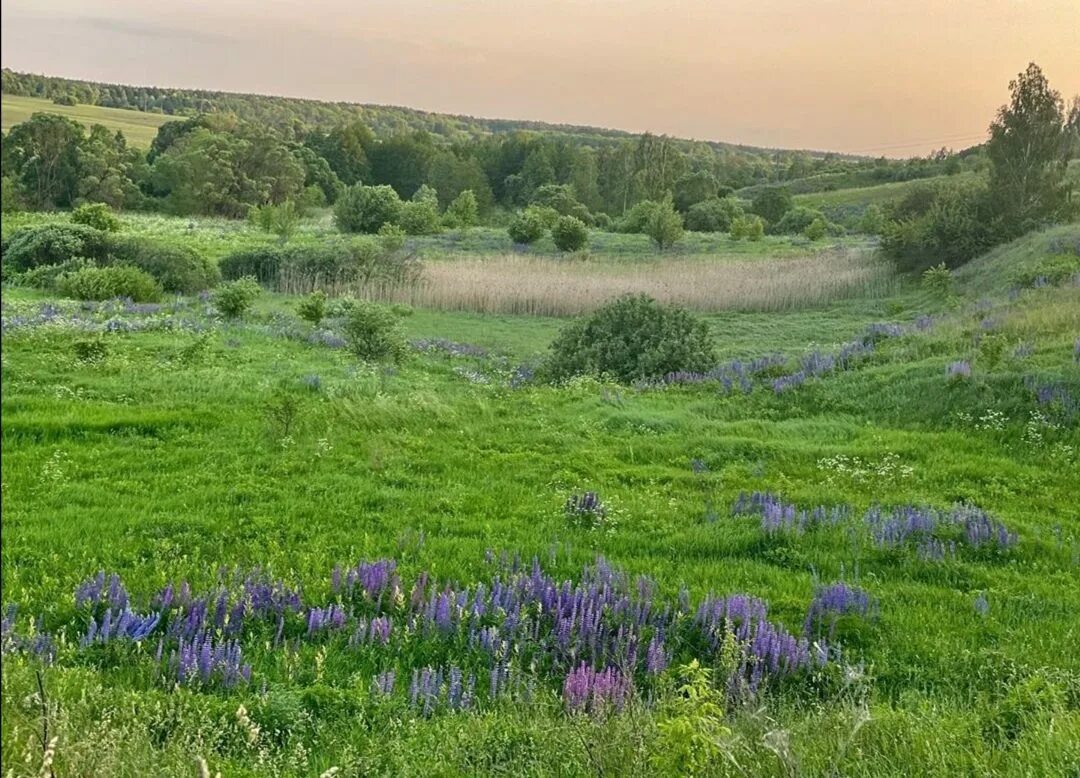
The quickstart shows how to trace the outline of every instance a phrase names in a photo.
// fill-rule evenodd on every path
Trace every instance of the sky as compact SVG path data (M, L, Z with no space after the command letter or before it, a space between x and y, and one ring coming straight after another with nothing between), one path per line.
M1008 82L1033 60L1067 99L1080 91L1080 0L481 0L150 0L0 0L0 64L11 69L99 81L257 93L403 106L466 115L600 126L762 146L905 156L920 155L941 147L962 148L982 141L997 108L1008 99Z

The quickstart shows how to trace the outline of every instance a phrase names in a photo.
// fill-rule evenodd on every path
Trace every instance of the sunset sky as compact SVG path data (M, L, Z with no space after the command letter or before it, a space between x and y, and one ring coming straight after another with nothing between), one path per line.
M250 92L406 106L453 113L593 125L768 146L908 156L943 146L959 148L980 142L997 107L1007 99L1007 83L1033 59L1066 98L1080 91L1080 0L580 0L306 0L222 0L161 3L136 0L2 0L2 65L13 69L103 81Z

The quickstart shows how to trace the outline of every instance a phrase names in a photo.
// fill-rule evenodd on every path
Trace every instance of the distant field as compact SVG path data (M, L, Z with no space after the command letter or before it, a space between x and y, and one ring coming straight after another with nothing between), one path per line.
M113 130L121 130L131 146L142 148L149 147L159 127L169 121L175 121L176 117L150 113L80 104L75 106L58 105L45 99L15 96L4 94L0 100L0 119L5 132L15 125L30 118L34 113L43 112L59 114L80 122L88 127L93 124L101 124Z

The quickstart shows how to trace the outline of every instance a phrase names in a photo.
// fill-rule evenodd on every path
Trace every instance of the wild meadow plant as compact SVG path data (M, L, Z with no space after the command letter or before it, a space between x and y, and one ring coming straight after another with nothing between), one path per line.
M707 595L695 609L685 589L674 601L657 597L657 585L645 576L632 579L599 558L574 581L555 579L535 560L525 567L516 559L497 566L489 580L461 587L421 572L408 586L400 579L394 559L365 560L349 568L333 569L330 601L308 603L298 588L258 571L222 571L217 584L201 594L185 582L164 587L137 612L119 576L100 573L79 586L75 594L81 616L42 632L43 619L35 620L26 634L16 630L17 610L10 606L3 619L2 650L57 662L82 661L78 656L106 643L153 668L160 683L192 686L203 690L228 689L251 682L259 672L246 657L253 640L263 644L263 654L295 653L305 646L318 647L320 663L330 651L351 652L371 674L371 691L384 698L395 693L397 677L410 677L408 704L423 715L465 709L506 696L529 699L538 684L559 685L567 711L595 714L618 710L641 693L674 662L697 658L709 663L715 652L724 651L732 662L724 686L733 697L754 696L766 687L836 663L840 648L807 635L799 636L770 620L765 601L746 595ZM60 652L52 636L68 634L82 632L77 642L60 641ZM138 643L157 644L154 652L136 652ZM582 497L573 504L596 505L598 501Z

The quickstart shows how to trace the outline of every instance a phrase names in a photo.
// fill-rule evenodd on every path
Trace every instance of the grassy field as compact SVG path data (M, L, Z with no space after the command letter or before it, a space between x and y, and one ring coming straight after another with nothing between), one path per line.
M161 125L177 118L172 116L81 104L73 106L58 105L49 100L3 94L0 98L0 123L5 132L15 125L28 119L35 113L42 112L58 114L73 119L88 127L94 124L101 124L112 130L122 131L129 144L138 148L148 148Z
M40 677L57 775L197 775L200 758L221 775L686 775L812 775L875 776L1074 775L1080 767L1080 543L1076 487L1080 464L1080 288L1073 282L1011 291L1013 275L1077 244L1080 230L1073 225L1024 239L970 265L947 301L907 285L852 298L848 289L814 292L774 313L725 310L706 316L724 363L780 354L742 390L719 381L629 388L589 379L557 387L524 380L565 320L419 308L402 323L417 346L399 367L366 366L295 318L296 298L266 294L247 321L224 323L196 298L153 310L48 300L39 293L4 289L2 374L3 594L20 611L4 624L3 769L36 776L42 763ZM553 580L597 587L673 608L666 671L635 671L635 691L622 711L569 712L567 671L590 654L565 655L538 602L518 614L538 635L519 636L498 614L474 615L475 584L526 591L534 556ZM179 682L174 659L184 604L146 640L85 639L106 604L76 603L73 591L100 570L119 573L136 612L167 611L158 593L185 580L195 593L233 591L252 570L300 591L301 610L264 620L253 595L221 623L215 639L239 641L251 680ZM718 720L673 692L699 657L718 681L729 677L732 643L711 651L692 614L709 592L762 598L775 625L835 646L827 667L773 676L750 698L722 688L707 697L725 707ZM867 515L873 506L950 506L975 505L1016 535L1015 543L955 541L956 547L876 542ZM703 259L635 260L633 254L556 267L543 258L472 260L432 250L440 272L472 281L485 265L525 288L581 267L684 276ZM796 531L770 530L761 516L733 511L741 492L777 493L787 504L847 511L837 522ZM383 558L396 560L402 590L384 600L343 593L331 571ZM257 240L240 227L125 217L126 228L165 231L206 249ZM860 588L873 604L818 633L805 620L821 586L837 582ZM863 343L860 358L778 391L772 382L855 343ZM714 257L716 266L744 263L786 284L787 261L828 263L834 255L771 259L760 245L757 258ZM607 507L598 525L567 514L568 497L593 490ZM408 688L424 667L448 674L435 704ZM478 679L468 710L453 710L452 673L460 667ZM393 622L387 644L355 635L379 614ZM439 596L467 587L470 596L442 616ZM344 607L343 627L313 627L329 610ZM35 635L50 633L56 657L45 665ZM502 643L485 649L480 627L496 627ZM708 745L680 738L686 730L715 733ZM394 693L375 691L390 670L398 674Z

